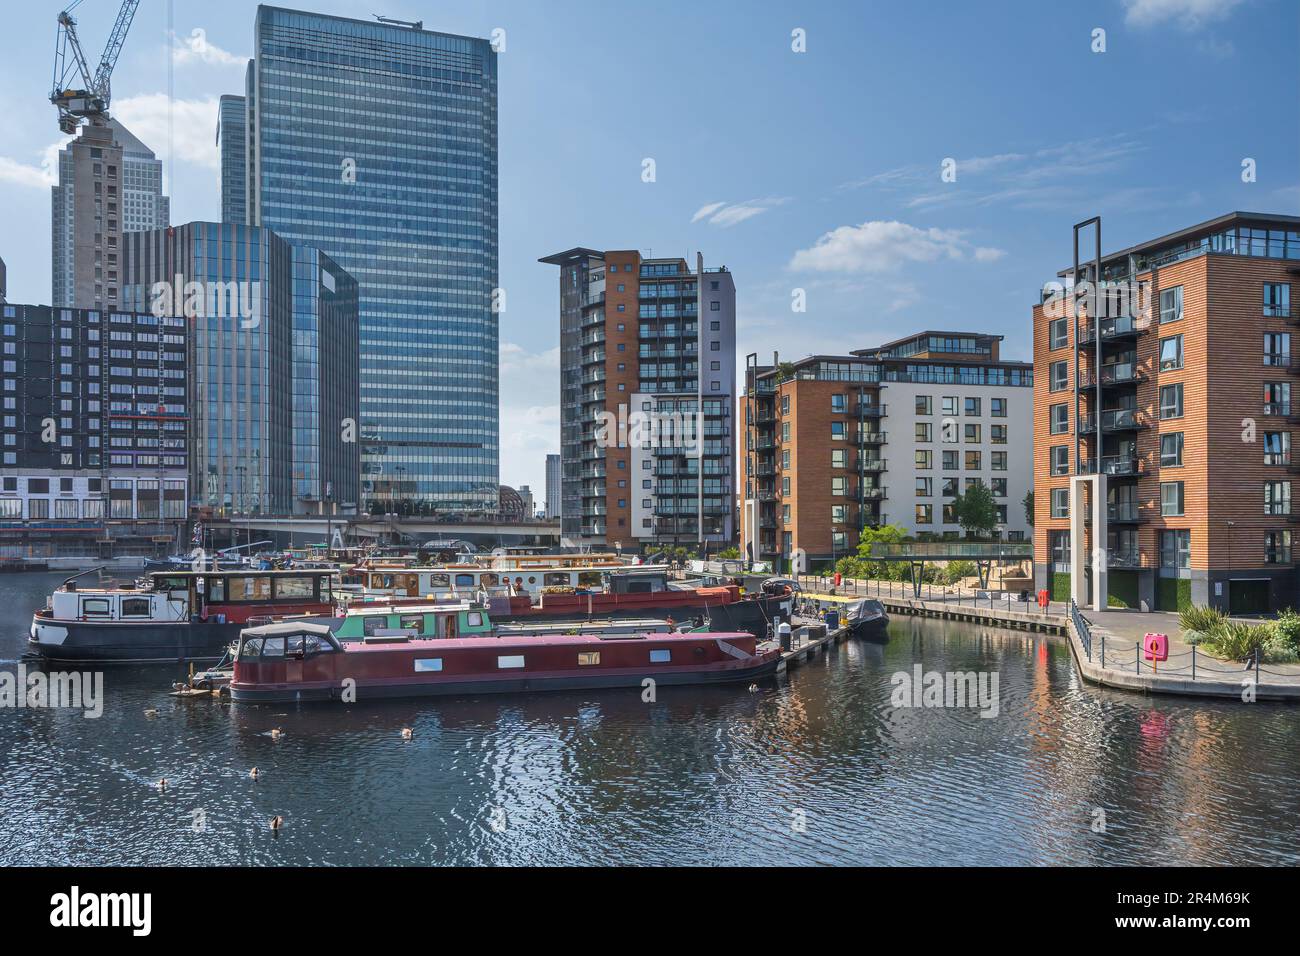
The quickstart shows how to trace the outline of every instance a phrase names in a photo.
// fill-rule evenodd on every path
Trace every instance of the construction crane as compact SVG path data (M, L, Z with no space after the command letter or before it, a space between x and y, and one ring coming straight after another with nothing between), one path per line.
M53 85L49 99L59 110L59 128L66 134L74 134L84 117L94 124L101 124L108 118L108 108L111 97L111 76L139 4L140 0L123 0L115 24L93 76L79 41L72 12L83 0L74 0L58 17Z

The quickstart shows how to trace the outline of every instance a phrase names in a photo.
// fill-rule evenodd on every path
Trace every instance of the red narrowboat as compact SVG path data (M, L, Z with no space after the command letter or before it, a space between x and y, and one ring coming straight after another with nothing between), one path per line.
M301 621L247 628L241 634L230 687L232 699L238 702L356 701L381 698L629 687L641 688L647 677L659 684L704 684L750 682L775 673L782 662L779 646L759 643L753 634L708 632L519 637L480 636L432 639L382 633L358 642L340 642L327 625Z

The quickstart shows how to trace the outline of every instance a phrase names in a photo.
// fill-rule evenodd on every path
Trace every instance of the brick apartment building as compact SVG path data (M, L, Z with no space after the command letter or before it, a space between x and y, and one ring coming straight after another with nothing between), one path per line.
M739 415L744 437L740 497L743 553L750 559L785 565L799 552L813 568L855 552L862 527L893 524L920 538L951 539L962 535L951 506L955 496L979 480L991 488L999 509L999 535L1021 541L1031 534L1021 503L1031 486L1032 365L1000 359L1000 336L969 332L926 332L843 356L811 356L795 362L760 366L754 354L747 357Z
M1102 561L1107 592L1129 606L1166 610L1208 604L1238 612L1273 610L1298 603L1291 541L1300 516L1292 507L1291 488L1300 466L1292 456L1292 433L1300 422L1300 407L1291 397L1300 366L1291 345L1299 314L1291 306L1292 285L1300 280L1300 217L1235 212L1101 257L1101 293L1092 300L1093 321L1086 302L1066 316L1049 298L1034 308L1034 411L1035 563L1037 584L1065 598L1079 570L1094 584ZM1077 278L1090 284L1095 277L1091 260ZM1072 516L1071 485L1078 497Z

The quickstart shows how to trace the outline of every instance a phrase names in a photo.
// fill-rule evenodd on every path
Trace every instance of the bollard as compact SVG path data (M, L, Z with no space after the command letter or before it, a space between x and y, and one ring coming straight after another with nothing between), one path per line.
M1196 680L1196 666L1197 644L1192 644L1192 653L1191 670L1192 680Z
M782 651L792 651L791 627L788 621L782 621L778 626L778 630L779 640Z
M1135 642L1135 674L1140 674L1140 660L1141 646L1140 642Z

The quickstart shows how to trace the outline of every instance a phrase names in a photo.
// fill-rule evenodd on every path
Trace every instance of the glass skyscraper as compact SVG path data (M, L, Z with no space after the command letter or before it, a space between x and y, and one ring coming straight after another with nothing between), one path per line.
M247 113L245 97L224 94L219 100L219 115L216 140L221 152L221 188L222 222L247 224L247 163L246 120Z
M246 156L249 222L272 229L290 243L316 246L354 276L359 284L361 393L362 507L373 512L455 513L496 511L498 496L498 326L493 294L498 285L497 180L497 73L495 53L488 41L405 27L260 6L255 25L255 53L245 90L249 132Z

